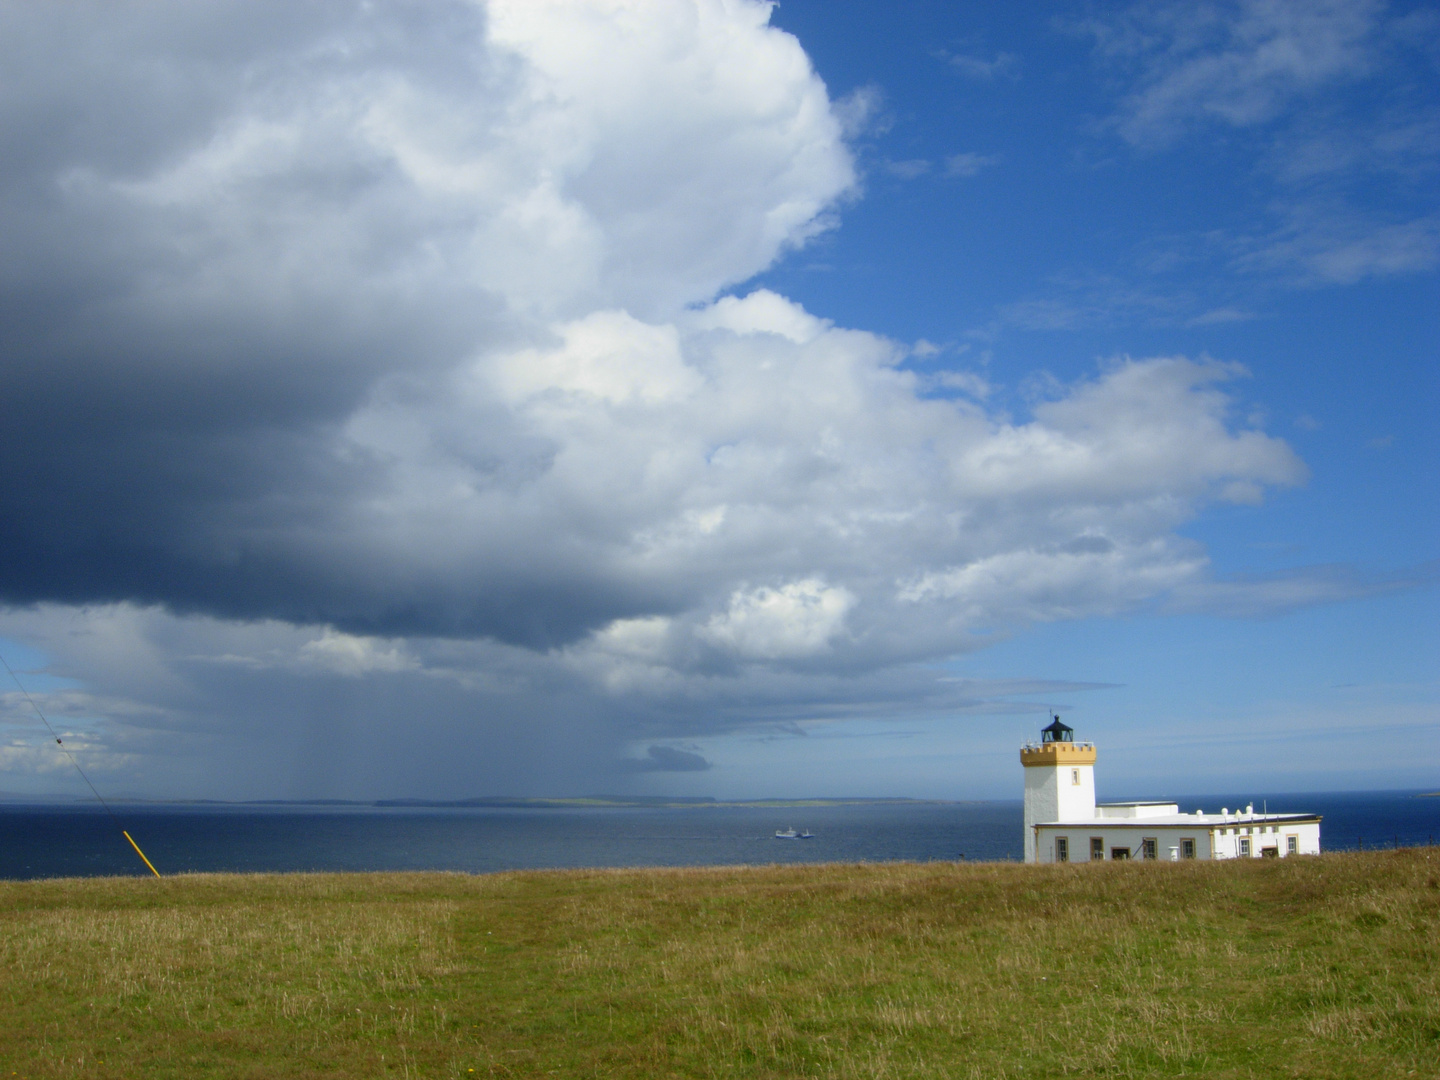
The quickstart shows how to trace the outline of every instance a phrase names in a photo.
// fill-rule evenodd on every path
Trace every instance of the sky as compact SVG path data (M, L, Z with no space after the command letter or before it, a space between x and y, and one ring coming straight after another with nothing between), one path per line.
M177 3L0 8L0 652L103 794L119 798L437 798L580 795L1019 797L1018 747L1056 712L1098 748L1101 797L1439 787L1440 448L1440 13L1427 3L1339 0L1016 5L836 0L473 0ZM80 797L86 790L14 683L0 692L0 795Z

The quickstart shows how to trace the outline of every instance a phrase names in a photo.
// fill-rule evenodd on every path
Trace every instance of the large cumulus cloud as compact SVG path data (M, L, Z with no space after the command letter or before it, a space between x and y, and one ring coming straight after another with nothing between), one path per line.
M284 696L273 715L294 715L305 678L386 680L429 702L470 745L545 744L537 716L610 745L856 702L932 702L935 689L905 665L965 651L999 628L1129 609L1204 578L1205 554L1174 531L1208 500L1252 501L1305 473L1285 443L1234 422L1224 384L1242 372L1212 360L1120 358L1018 417L920 380L894 341L822 320L767 290L721 296L824 228L857 182L839 122L798 41L768 26L769 6L744 0L499 0L485 4L276 4L5 8L0 170L0 599L44 606L12 622L74 660L68 672L112 689L75 709L148 723L192 732L228 679L249 679L237 702ZM157 689L123 688L114 665L65 647L53 629L59 618L131 626L151 647ZM354 705L352 743L387 746L411 721L372 695ZM218 641L211 650L181 648L173 623ZM257 725L254 708L223 723Z
M548 472L559 447L516 423L503 396L474 395L452 431L435 430L431 414L459 371L500 350L553 340L549 321L609 308L663 315L757 271L816 227L821 210L851 183L850 164L821 86L794 39L765 27L767 9L748 4L564 6L519 4L377 5L99 9L92 23L65 9L18 6L9 10L3 218L5 247L3 584L10 599L135 597L203 610L508 635L566 634L575 620L553 609L523 617L531 595L571 594L582 624L614 588L581 566L515 567L516 528L498 520L476 525L448 509L455 468L474 489L514 488ZM408 450L355 432L357 410L400 404L432 445ZM427 523L386 498L400 484L438 513Z

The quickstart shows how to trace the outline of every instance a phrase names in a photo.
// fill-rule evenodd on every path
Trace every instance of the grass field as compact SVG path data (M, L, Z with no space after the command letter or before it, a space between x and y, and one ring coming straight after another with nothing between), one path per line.
M459 875L437 874L211 876L0 883L0 1053L4 1076L39 1077L1043 1077L1055 1076L1440 1077L1440 848L1302 859L1027 867L1014 864L891 864Z

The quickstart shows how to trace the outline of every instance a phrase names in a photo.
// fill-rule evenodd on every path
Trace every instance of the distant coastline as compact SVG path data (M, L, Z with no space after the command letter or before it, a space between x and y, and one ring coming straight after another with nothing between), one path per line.
M694 808L785 808L902 805L925 806L1000 804L1019 801L1011 798L951 799L896 797L848 797L729 799L695 796L634 796L607 794L567 797L482 796L459 799L394 798L377 800L325 798L225 800L221 799L169 799L107 794L106 801L113 805L171 807L402 809L567 809L600 808L634 809L651 808L677 809ZM0 791L0 806L27 805L35 806L98 805L92 797L58 793L26 794ZM1367 792L1362 794L1391 794L1414 798L1440 798L1440 791L1403 790ZM1179 795L1181 803L1210 802L1228 797L1222 794ZM1276 793L1269 798L1283 798L1292 793Z
M707 797L596 795L564 798L510 797L479 797L447 800L408 798L373 800L317 799L264 799L250 800L106 798L113 805L144 806L346 808L419 809L509 809L640 808L794 808L871 805L956 805L1009 800L947 800L894 797L778 798L743 800L723 800ZM95 800L74 796L23 796L0 794L0 804L67 805L95 805Z

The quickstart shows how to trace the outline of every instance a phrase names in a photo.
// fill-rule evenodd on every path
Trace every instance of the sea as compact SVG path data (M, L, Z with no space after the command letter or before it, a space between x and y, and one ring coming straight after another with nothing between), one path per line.
M736 865L835 862L1019 860L1022 852L1022 805L1018 800L969 802L870 802L780 805L695 804L642 806L312 806L235 804L115 804L110 812L93 805L0 804L0 880L150 874L119 831L128 830L161 874L208 872L397 871L428 870L485 873L519 869ZM1322 813L1322 848L1329 851L1431 845L1440 834L1440 798L1413 791L1201 796L1179 800L1182 811L1232 809L1249 804L1275 812ZM776 839L775 832L789 828L813 833L811 839Z

